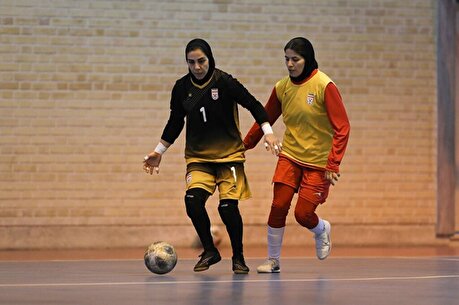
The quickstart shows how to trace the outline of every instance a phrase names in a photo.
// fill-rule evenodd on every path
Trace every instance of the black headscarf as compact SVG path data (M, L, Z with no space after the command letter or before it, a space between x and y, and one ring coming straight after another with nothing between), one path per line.
M190 70L189 69L189 73L194 83L201 85L207 82L212 76L215 69L215 62L210 45L204 40L202 39L197 38L192 40L191 40L187 45L185 49L185 56L187 60L187 54L192 51L198 49L200 49L207 57L209 61L209 69L206 75L203 79L199 80L192 74Z
M297 37L292 39L285 45L284 50L290 49L294 51L300 55L305 59L305 64L304 68L302 72L299 76L295 77L290 76L291 80L296 83L301 82L310 76L313 71L318 68L318 64L315 57L314 49L310 41L305 38L301 37Z

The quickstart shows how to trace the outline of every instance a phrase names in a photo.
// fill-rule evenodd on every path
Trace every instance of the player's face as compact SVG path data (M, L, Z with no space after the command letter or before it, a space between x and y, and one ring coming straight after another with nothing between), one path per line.
M207 57L203 51L199 49L198 49L188 52L187 57L187 63L190 70L193 75L199 80L203 79L206 75L209 69L209 61Z
M302 73L305 66L305 59L300 55L291 49L286 49L285 52L285 62L288 70L291 77L297 77Z

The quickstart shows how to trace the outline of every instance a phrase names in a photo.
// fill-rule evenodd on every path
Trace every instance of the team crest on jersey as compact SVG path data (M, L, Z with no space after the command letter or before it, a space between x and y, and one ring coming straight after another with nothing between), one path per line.
M212 88L211 91L211 96L213 100L218 100L219 97L218 88Z
M315 95L313 93L309 93L307 96L307 104L312 105L314 103Z

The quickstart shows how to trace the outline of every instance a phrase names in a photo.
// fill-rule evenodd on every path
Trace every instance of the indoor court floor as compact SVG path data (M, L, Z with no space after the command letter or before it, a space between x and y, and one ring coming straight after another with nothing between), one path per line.
M251 272L247 275L236 275L232 274L229 248L221 250L223 260L206 271L197 273L192 271L200 253L194 249L177 249L179 260L174 270L164 275L151 274L144 266L142 249L119 250L53 251L0 251L0 305L44 304L49 305L73 304L78 305L147 305L176 304L205 305L209 304L228 305L299 305L359 305L405 304L414 305L459 305L459 248L438 248L376 249L333 249L331 256L322 262L316 259L313 252L306 252L287 248L283 249L280 274L256 274L256 266L263 262L265 249L246 249L246 260Z

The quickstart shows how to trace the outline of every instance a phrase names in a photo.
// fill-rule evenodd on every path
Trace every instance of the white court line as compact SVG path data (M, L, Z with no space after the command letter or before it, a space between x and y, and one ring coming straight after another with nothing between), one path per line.
M148 282L99 282L77 283L51 283L31 284L33 283L25 284L0 284L0 288L11 288L34 287L57 287L80 286L112 286L135 285L164 285L171 284L175 285L180 284L210 284L243 283L256 283L279 282L322 282L369 281L412 280L421 280L442 279L455 278L459 279L459 274L452 274L450 275L430 275L424 276L392 277L379 277L347 278L325 279L282 279L238 280L218 280L214 281L210 280L202 281L170 281Z

